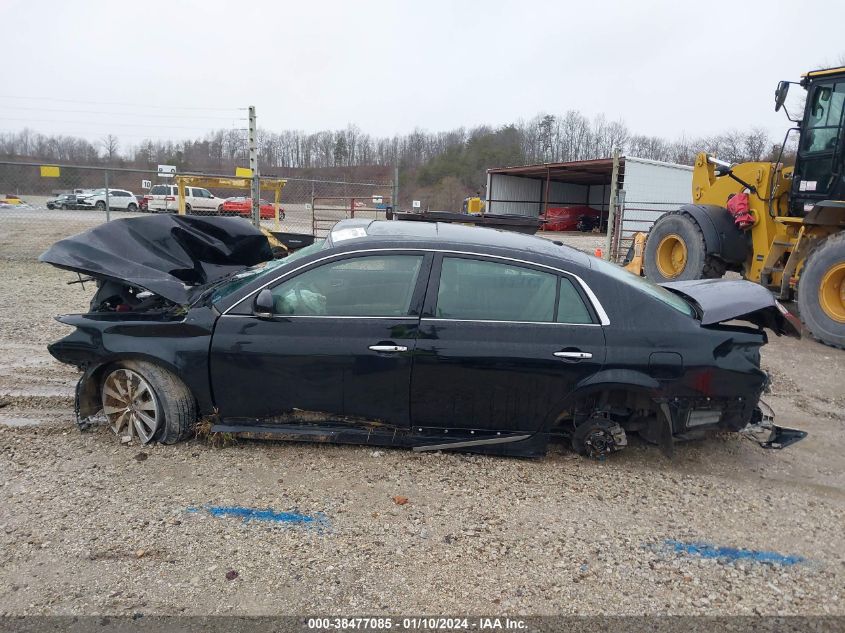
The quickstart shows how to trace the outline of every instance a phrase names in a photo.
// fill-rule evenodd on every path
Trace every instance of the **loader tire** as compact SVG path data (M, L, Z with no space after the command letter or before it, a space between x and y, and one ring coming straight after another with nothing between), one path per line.
M689 213L680 210L667 213L659 218L650 231L647 238L644 256L644 270L646 278L657 283L722 277L726 269L725 264L712 254L708 253L703 233L695 219Z
M812 337L825 344L836 348L845 349L845 232L832 235L821 241L811 250L806 259L799 279L797 296L800 315L802 321Z

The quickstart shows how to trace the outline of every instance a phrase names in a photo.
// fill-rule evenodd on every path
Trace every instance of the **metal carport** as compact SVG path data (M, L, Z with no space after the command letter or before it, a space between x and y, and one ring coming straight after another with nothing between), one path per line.
M487 170L486 207L489 214L511 214L545 218L549 207L560 206L586 205L599 210L603 219L610 216L607 256L616 259L636 231L648 231L655 220L665 212L691 202L692 167L628 156L612 158L492 168ZM611 215L611 204L615 211Z

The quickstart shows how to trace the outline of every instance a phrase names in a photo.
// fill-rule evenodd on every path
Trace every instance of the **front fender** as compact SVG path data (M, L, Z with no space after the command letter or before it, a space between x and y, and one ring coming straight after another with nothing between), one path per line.
M741 264L746 261L748 252L747 237L745 233L736 227L733 218L727 210L723 207L712 205L683 205L679 210L691 216L698 224L704 237L707 252L716 256L728 263L735 264Z

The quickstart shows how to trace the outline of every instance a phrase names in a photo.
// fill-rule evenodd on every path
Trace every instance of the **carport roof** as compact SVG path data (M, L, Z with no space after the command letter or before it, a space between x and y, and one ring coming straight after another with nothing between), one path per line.
M499 174L531 178L537 178L569 183L589 185L610 184L613 166L613 158L553 163L547 163L519 166L492 168L487 170L487 174ZM625 157L620 157L619 162L620 175L624 174Z

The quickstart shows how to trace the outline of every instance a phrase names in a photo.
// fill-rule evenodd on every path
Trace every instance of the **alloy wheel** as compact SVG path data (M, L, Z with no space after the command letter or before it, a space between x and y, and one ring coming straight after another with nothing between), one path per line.
M159 428L163 417L155 394L149 383L138 373L128 369L117 369L109 374L103 384L102 391L103 410L113 431L122 439L128 436L131 440L136 438L145 445L152 440Z

